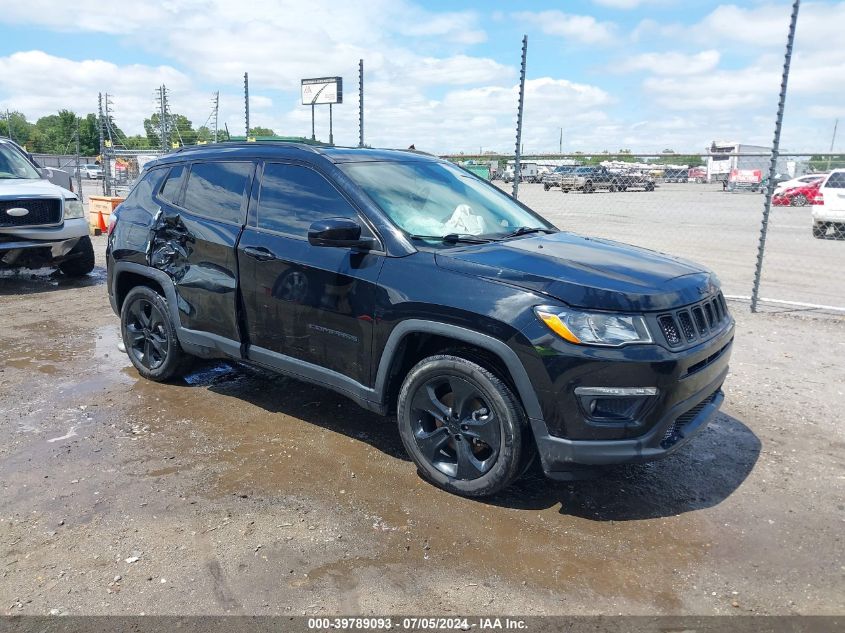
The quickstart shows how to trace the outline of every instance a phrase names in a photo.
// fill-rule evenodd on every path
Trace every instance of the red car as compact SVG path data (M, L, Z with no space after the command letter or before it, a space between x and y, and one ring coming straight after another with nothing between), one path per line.
M819 187L822 181L817 182L787 189L779 194L775 194L772 199L772 204L776 206L805 206L812 203L819 192Z

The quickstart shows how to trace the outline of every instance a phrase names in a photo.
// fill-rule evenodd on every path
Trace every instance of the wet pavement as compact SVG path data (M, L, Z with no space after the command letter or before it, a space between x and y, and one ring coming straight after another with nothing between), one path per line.
M596 481L567 484L551 483L535 470L503 494L488 500L467 500L446 494L421 480L405 454L392 419L381 418L328 391L236 363L202 362L185 380L163 385L142 380L117 348L118 324L107 303L103 268L81 282L41 273L0 277L0 614L277 613L449 613L580 614L843 613L845 582L842 535L845 526L842 407L845 402L845 321L791 313L750 316L745 305L732 305L738 322L736 349L723 413L689 446L661 463L615 469Z

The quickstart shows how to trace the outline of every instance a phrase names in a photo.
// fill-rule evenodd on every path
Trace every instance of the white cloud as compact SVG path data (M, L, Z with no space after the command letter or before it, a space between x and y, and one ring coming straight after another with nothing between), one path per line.
M634 71L647 71L657 75L693 75L711 71L718 66L720 59L720 53L716 50L707 50L694 54L686 54L672 51L660 53L647 53L636 55L622 61L614 66L613 70L621 72Z
M610 22L603 22L596 20L593 16L567 14L557 10L549 10L538 12L519 12L514 14L514 18L538 28L545 34L563 37L563 38L586 44L608 44L616 38L617 26Z
M647 4L656 4L661 2L661 0L593 0L594 3L599 5L617 9L628 10L635 9Z

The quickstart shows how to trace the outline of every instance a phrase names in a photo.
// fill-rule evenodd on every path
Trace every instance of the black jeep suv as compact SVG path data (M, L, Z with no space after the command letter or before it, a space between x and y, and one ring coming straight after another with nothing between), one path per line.
M129 358L142 376L162 382L184 372L191 357L233 359L262 366L334 389L380 415L396 412L401 440L423 476L451 492L475 497L497 492L521 475L537 452L546 475L557 480L581 477L604 465L657 459L677 449L703 428L719 407L735 328L714 274L694 264L651 251L560 231L521 203L464 170L428 155L399 151L246 143L186 149L148 164L137 185L114 215L108 242L108 288Z

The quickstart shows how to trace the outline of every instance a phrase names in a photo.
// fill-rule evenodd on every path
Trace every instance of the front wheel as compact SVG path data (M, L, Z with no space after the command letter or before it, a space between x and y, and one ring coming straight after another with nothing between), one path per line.
M121 332L126 351L133 365L143 377L161 383L182 374L189 368L191 357L183 351L177 337L175 328L170 318L166 299L150 288L139 286L131 290L124 300L121 311Z
M806 197L802 194L800 194L791 199L791 206L806 206L808 201Z
M400 435L406 449L423 477L441 488L458 495L473 497L493 495L508 486L524 469L526 459L532 456L525 415L520 403L505 383L480 365L461 357L449 355L438 355L424 359L409 372L403 383L398 399L397 416Z
M549 191L551 187L547 184L544 184L544 189L545 191Z

